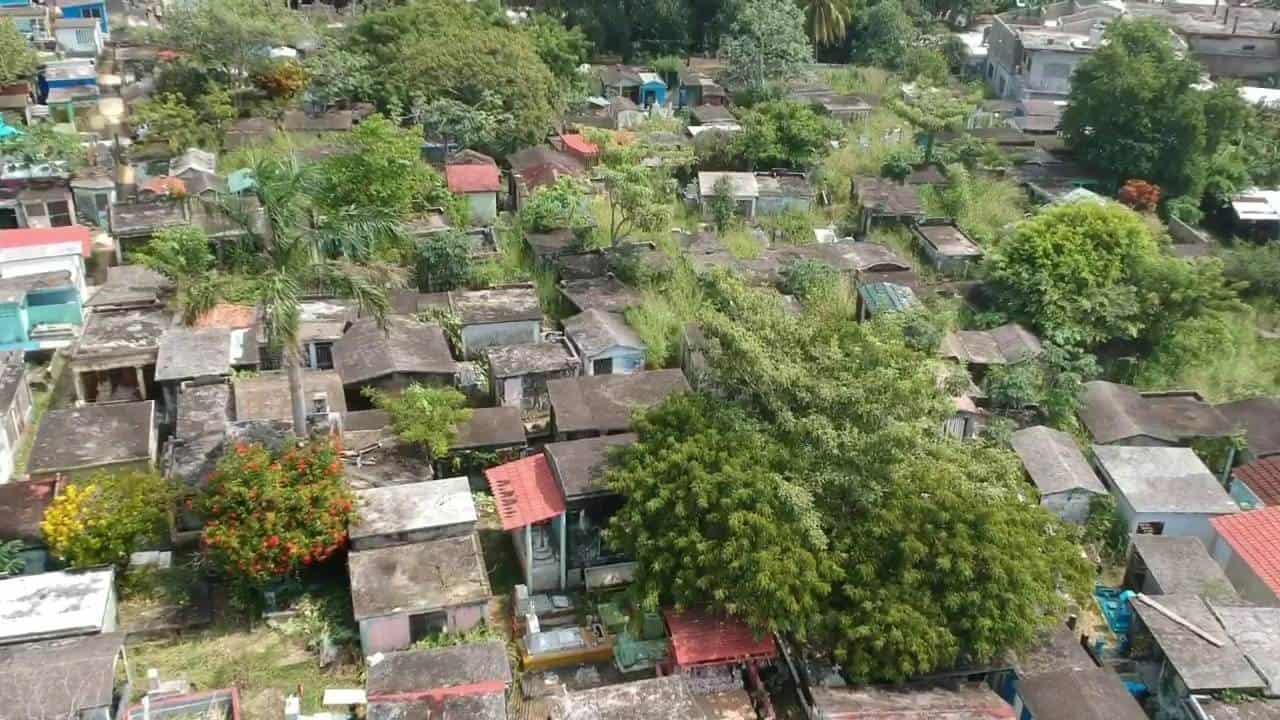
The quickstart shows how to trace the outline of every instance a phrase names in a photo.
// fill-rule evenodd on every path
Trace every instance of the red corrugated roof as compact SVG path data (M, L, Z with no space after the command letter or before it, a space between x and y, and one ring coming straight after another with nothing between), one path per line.
M463 165L448 165L445 170L449 191L457 193L498 192L501 186L499 169L494 165L478 164L467 164Z
M488 469L485 473L495 499L504 530L514 530L553 518L564 513L566 508L564 496L544 454L538 454L533 456Z
M1280 507L1270 507L1233 515L1215 517L1210 520L1219 536L1231 546L1234 551L1271 590L1280 596Z
M70 226L47 228L30 228L6 230L0 231L0 249L23 247L39 246L67 242L79 242L82 247L82 253L84 257L90 257L92 250L92 234L89 228L83 226L74 225Z
M1280 456L1272 456L1234 469L1234 475L1249 487L1262 503L1267 506L1280 506Z
M598 155L600 150L598 146L590 142L582 134L565 134L560 136L566 150L582 157L592 158Z
M777 656L778 650L772 634L758 638L744 622L728 617L714 616L692 611L679 612L667 610L665 615L676 665L683 667L732 663L755 659L766 660Z

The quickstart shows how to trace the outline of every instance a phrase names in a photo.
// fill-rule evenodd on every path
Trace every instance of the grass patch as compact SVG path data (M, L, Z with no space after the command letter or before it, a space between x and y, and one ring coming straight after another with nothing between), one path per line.
M502 529L495 503L489 493L477 492L472 494L476 502L480 542L492 593L498 598L509 597L515 585L524 582L523 572L510 534Z
M726 250L734 257L740 260L758 259L764 250L764 243L747 227L739 225L727 230L720 239Z
M361 667L351 664L342 664L326 669L319 666L315 653L308 651L303 640L261 625L252 630L229 628L212 629L173 640L145 643L130 647L131 661L141 676L150 668L158 668L162 678L186 678L201 690L236 686L241 692L243 720L274 720L279 717L285 697L302 686L303 711L319 711L325 687L360 687L363 683ZM144 684L135 689L138 697L146 690Z
M1280 395L1280 339L1263 337L1260 333L1259 316L1266 322L1268 310L1264 307L1262 314L1250 307L1238 312L1209 317L1183 327L1150 357L1139 361L1135 373L1135 383L1144 389L1194 388L1212 402L1224 402L1252 397Z
M1006 227L1023 219L1028 211L1028 202L1025 192L1013 182L977 175L960 178L950 187L928 187L922 193L922 200L927 213L934 217L953 217L957 224L978 243L985 246L991 246L998 240Z
M901 82L893 73L881 68L870 66L860 66L827 71L824 78L833 89L841 93L883 96L897 92Z
M704 301L701 286L695 273L686 263L678 263L668 282L645 291L640 305L627 310L626 320L646 345L646 363L651 368L673 367L678 364L685 325L696 320Z
M834 202L848 202L851 179L856 176L878 176L882 165L890 153L899 149L914 147L914 135L909 123L886 109L880 108L873 111L865 121L850 125L839 149L832 151L823 162L821 172L824 182Z
M15 457L14 471L12 477L20 480L25 476L29 459L39 427L45 413L49 410L60 393L65 390L64 381L67 375L65 357L60 353L54 353L48 369L49 378L48 387L41 391L32 390L32 415L30 423L20 441Z

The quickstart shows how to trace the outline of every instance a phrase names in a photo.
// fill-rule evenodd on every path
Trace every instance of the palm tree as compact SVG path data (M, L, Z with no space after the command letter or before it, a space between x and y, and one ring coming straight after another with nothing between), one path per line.
M851 12L851 6L848 0L803 0L812 38L816 46L830 46L837 45L845 39Z
M320 186L315 167L302 164L292 152L250 157L253 187L261 212L233 196L218 202L215 207L243 230L241 239L229 248L222 267L208 272L206 263L191 259L191 251L157 252L154 244L140 254L143 263L176 281L183 317L190 323L212 309L219 301L250 302L261 308L269 347L279 352L288 377L295 434L307 433L299 331L301 302L308 294L353 298L363 314L384 322L390 310L388 290L405 286L406 273L400 268L374 259L378 248L403 237L398 220L364 208L326 209L316 199Z

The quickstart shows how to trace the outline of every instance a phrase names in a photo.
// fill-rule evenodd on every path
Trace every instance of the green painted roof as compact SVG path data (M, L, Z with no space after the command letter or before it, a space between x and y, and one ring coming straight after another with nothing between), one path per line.
M887 282L877 282L864 285L859 288L859 293L869 312L874 315L889 312L899 312L919 306L919 302L912 289L906 286Z

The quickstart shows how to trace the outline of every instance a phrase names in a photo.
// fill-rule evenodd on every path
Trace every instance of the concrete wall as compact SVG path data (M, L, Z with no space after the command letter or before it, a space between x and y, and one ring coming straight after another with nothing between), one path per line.
M643 370L645 361L644 351L618 347L591 357L583 357L583 374L588 376L594 375L594 362L597 360L612 359L612 374L631 374Z
M497 214L497 192L485 192L483 193L469 193L465 196L467 200L470 213L471 224L483 226L491 225L495 221Z
M410 616L417 613L406 613L402 614L370 618L359 621L362 651L367 656L380 652L388 652L406 649L412 645L412 637L410 631ZM470 630L483 622L485 617L486 600L478 602L429 612L445 611L447 618L447 631L451 633Z
M1074 489L1069 491L1043 496L1040 504L1067 522L1083 525L1087 522L1089 515L1089 507L1094 494L1080 489Z
M1086 53L1037 50L1028 54L1029 67L1022 75L1020 84L1029 92L1063 95L1070 93L1071 76L1078 65L1090 55Z
M464 355L470 359L476 358L483 349L496 346L539 342L541 332L541 322L537 320L466 325L461 328L461 335Z
M803 212L808 212L811 206L811 200L807 198L802 198L779 196L760 196L756 203L756 214L761 215L780 215L790 211Z
M7 279L12 278L29 276L47 272L56 272L65 271L71 274L72 281L77 289L81 302L85 300L86 290L85 271L82 255L63 255L58 256L39 258L15 259L4 262L0 267L0 277Z
M1165 523L1161 535L1165 536L1196 537L1201 539L1207 547L1212 543L1215 534L1208 520L1217 515L1157 513L1135 513L1122 496L1118 501L1118 507L1126 522L1129 534L1135 533L1139 524L1157 522Z
M1247 600L1268 606L1280 604L1280 599L1277 595L1254 571L1248 564L1244 562L1229 544L1216 535L1210 547L1212 556L1223 568L1224 572L1240 596Z

